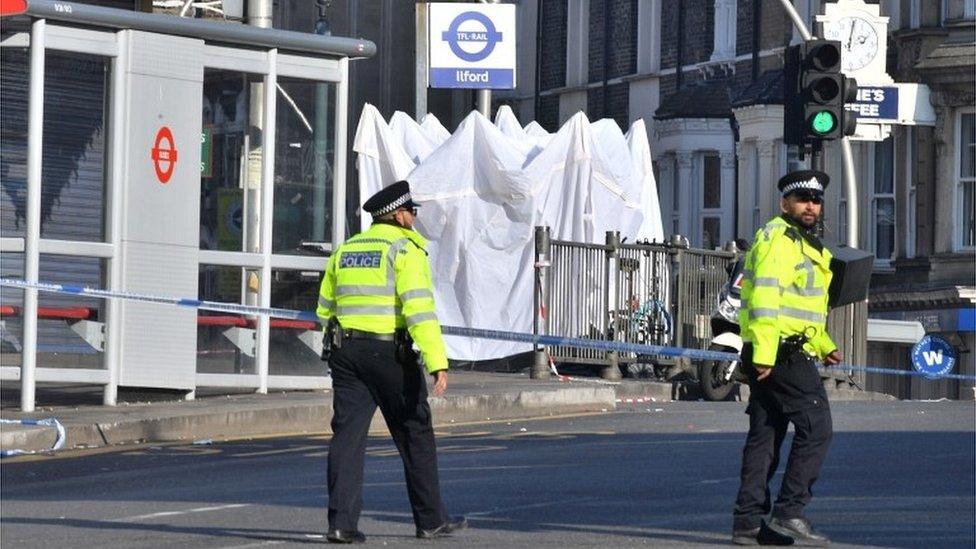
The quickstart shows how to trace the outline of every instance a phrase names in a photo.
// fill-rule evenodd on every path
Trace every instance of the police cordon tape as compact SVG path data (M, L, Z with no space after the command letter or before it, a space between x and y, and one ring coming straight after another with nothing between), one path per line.
M518 342L544 346L564 346L597 350L633 353L640 355L660 356L723 361L738 360L738 354L717 351L591 339L461 327L444 325L441 330L446 335ZM187 298L180 298L121 292L44 282L30 282L20 279L0 278L0 286L23 288L34 288L40 291L104 298L123 299L173 305L205 310L297 320L318 321L316 312L252 306ZM836 365L825 368L847 372L859 371L889 375L916 376L932 381L947 379L969 381L976 381L976 375L948 374L935 375L916 371L866 366Z
M45 426L54 427L57 432L56 439L50 451L60 450L63 447L66 439L66 431L62 424L56 418L38 419L22 419L18 420L0 419L0 423L9 424L18 424L32 426ZM32 454L37 452L18 449L4 450L0 452L0 457L9 457L19 455Z

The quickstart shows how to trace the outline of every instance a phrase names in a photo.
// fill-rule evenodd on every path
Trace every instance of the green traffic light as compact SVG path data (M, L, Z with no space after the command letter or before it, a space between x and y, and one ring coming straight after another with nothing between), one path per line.
M814 132L821 135L830 134L837 126L837 121L833 113L827 110L823 110L816 113L811 120L811 127Z

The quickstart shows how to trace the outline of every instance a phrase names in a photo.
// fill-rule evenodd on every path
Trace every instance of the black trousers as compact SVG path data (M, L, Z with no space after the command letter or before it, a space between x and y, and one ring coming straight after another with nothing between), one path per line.
M424 375L415 359L396 360L394 343L370 339L347 339L330 356L333 384L333 401L334 415L331 423L333 436L328 458L328 486L329 490L328 521L330 529L356 530L362 507L363 470L368 428L377 407L381 410L404 465L408 493L415 524L418 528L431 529L446 523L447 515L441 502L437 466L436 449Z
M733 529L758 528L763 517L771 512L775 518L803 518L803 510L812 498L812 486L817 479L827 453L832 434L832 420L828 401L813 358L800 351L779 357L771 375L761 382L756 380L756 371L752 364L752 347L747 343L742 352L742 363L745 373L749 376L750 398L747 410L750 418L750 426L743 452L739 490L733 514ZM794 425L794 436L776 505L772 504L768 484L776 472L780 458L780 450L790 423Z

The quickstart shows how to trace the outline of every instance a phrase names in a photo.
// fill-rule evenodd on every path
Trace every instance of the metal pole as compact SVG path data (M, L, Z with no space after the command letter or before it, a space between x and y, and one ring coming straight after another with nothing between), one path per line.
M549 274L551 267L551 246L549 226L536 226L535 231L535 264L536 284L534 294L533 335L540 335L544 332L549 333L545 328L546 316L550 310L548 297L549 279ZM550 375L547 353L544 346L536 345L534 352L534 360L530 375L531 379L548 379Z
M853 154L849 137L842 137L841 144L843 162L844 184L848 202L847 214L848 232L848 246L858 247L858 215L857 194L856 175L853 158ZM790 0L779 0L782 5L805 41L814 38Z
M277 49L273 49L268 52L269 70L265 80L264 113L264 124L261 147L263 152L263 159L260 191L260 242L259 247L262 258L262 264L259 276L257 296L261 307L270 307L272 269L271 268L271 255L273 250L272 229L274 194L275 136L276 131ZM270 317L261 314L257 323L257 371L259 378L259 386L256 393L267 394L268 386L270 331Z
M346 225L347 157L348 92L349 88L349 58L343 57L339 61L340 80L337 85L335 107L334 169L332 242L335 247L346 239Z
M611 314L612 322L611 327L614 339L618 339L620 335L620 307L618 303L618 294L616 284L619 271L619 257L620 235L619 231L606 231L606 238L607 253L606 261L607 265L605 281L605 290L607 309ZM609 380L618 380L622 377L619 367L619 355L617 351L610 351L607 355L607 365L600 371L601 378Z
M108 201L109 221L109 240L112 246L112 256L110 260L108 286L111 291L123 291L122 274L122 250L123 188L125 157L123 150L124 120L126 87L124 73L128 65L128 41L131 31L121 31L116 33L119 51L112 63L112 88L111 101L112 107L109 152L111 165ZM103 391L103 404L107 406L116 406L117 400L118 384L121 372L121 356L122 304L120 299L107 299L108 311L106 323L105 366L109 375L109 380Z
M477 110L484 116L490 119L491 115L491 90L487 89L476 90L477 106Z
M29 282L37 282L39 273L39 242L40 238L42 169L45 62L45 19L38 19L32 23L30 45L30 67L28 127L27 192L25 243L25 279ZM35 376L37 345L37 332L38 290L34 288L24 289L23 334L23 344L21 374L21 411L32 412L35 408Z
M416 53L415 66L415 120L420 123L428 110L427 103L428 49L428 37L427 2L416 2L415 7L415 22L416 27L415 48Z
M849 137L844 137L841 142L843 161L843 181L845 188L846 198L848 203L847 210L848 221L847 234L847 245L851 247L858 247L859 243L858 218L858 199L855 168L853 160L853 153Z
M814 39L810 31L790 0L780 0L780 2L795 25L800 33L804 41Z
M491 115L491 89L480 89L476 91L477 107L478 111L485 117L490 119ZM493 4L498 3L498 0L479 0L485 4Z

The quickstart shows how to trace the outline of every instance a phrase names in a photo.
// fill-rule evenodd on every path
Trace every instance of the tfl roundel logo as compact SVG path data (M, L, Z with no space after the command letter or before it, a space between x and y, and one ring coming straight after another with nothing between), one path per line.
M497 31L491 19L482 13L473 11L468 11L460 14L452 20L448 30L442 33L442 39L448 43L454 55L465 61L472 62L482 61L490 55L498 42L502 42L502 33Z
M926 335L915 344L912 350L912 360L914 369L929 378L936 378L952 371L956 361L956 350L947 340L937 335Z

